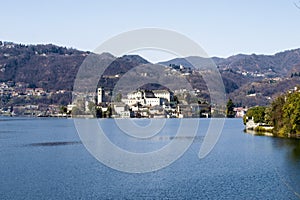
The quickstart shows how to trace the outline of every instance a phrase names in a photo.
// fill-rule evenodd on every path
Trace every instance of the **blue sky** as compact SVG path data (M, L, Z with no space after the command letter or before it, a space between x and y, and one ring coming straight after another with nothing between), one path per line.
M22 1L12 0L8 1L0 0L1 4L0 21L0 40L29 44L50 43L79 49L92 51L104 41L120 33L135 29L148 27L163 28L175 31L185 35L198 43L211 56L227 57L234 54L243 53L272 54L279 51L300 47L300 9L294 5L300 1L286 0L265 0L261 1L257 0L248 1L236 0L210 0L193 0L171 0L131 0L123 1L119 0L95 1L90 0L84 1L55 0L49 1L36 1L32 0ZM169 55L163 55L154 59L166 59Z

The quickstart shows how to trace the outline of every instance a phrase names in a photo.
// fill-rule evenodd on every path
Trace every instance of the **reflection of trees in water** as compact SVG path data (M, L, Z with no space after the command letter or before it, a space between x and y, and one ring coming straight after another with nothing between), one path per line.
M287 154L288 159L294 162L300 162L300 140L291 139L287 139L284 143L283 141L283 147L288 147L287 153L288 155Z
M299 171L300 163L300 140L294 139L293 139L274 138L274 142L272 142L274 148L284 152L286 156L285 157L282 161L280 160L273 162L274 168L280 180L286 187L286 188L299 198L300 198L300 181L299 183L300 177L298 171Z
M274 143L277 149L278 148L286 148L287 150L288 155L287 155L290 160L294 162L299 162L300 160L300 140L294 139L289 139L275 138L278 140Z
M300 142L299 140L293 149L292 153L291 156L292 154L292 159L296 161L300 161Z

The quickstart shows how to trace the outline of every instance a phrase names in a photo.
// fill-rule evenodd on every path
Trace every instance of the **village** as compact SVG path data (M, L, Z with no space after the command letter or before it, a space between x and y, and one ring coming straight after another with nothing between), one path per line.
M180 103L177 95L176 97L173 92L168 90L148 90L138 89L135 91L128 93L127 96L118 99L114 99L118 100L108 104L105 101L105 97L103 88L99 87L97 93L97 109L106 114L101 116L107 116L107 113L111 108L111 117L118 118L172 118L195 117L210 117L211 111L209 104L205 102L199 102L189 103L184 100L184 95ZM180 94L184 94L182 90ZM179 94L178 90L176 93Z
M68 116L62 110L63 106L59 104L49 104L49 105L41 103L33 103L34 98L37 102L53 98L57 96L67 95L68 91L64 90L48 91L42 88L32 87L29 83L19 82L15 83L11 81L5 82L0 82L0 91L1 103L5 105L10 101L13 101L13 105L5 106L0 106L0 115L17 116L48 116L59 117Z
M101 118L210 118L213 114L217 117L224 117L224 112L217 110L206 101L196 97L197 91L177 90L173 92L166 89L151 90L143 89L138 89L122 96L120 93L113 95L111 90L106 90L102 87L97 88L97 91L86 96L86 94L79 94L73 93L75 101L64 104L49 104L33 103L26 99L50 99L56 96L61 95L71 94L71 92L66 90L48 91L42 88L33 88L28 84L20 82L15 83L9 82L0 82L0 95L3 102L6 99L14 99L14 105L2 107L0 105L0 115L15 116L46 117L81 117L90 118L94 117ZM235 117L243 117L247 109L240 107L234 108ZM215 113L220 113L219 115Z
M111 91L106 91L101 86L97 90L97 94L96 101L93 102L93 96L82 98L77 98L73 104L68 105L67 108L68 112L71 112L73 117L86 117L109 118L209 118L213 116L216 117L224 117L224 111L216 109L216 107L212 107L209 103L196 97L193 93L195 91L177 90L173 92L166 89L149 90L143 89L137 89L125 95L118 94L110 96ZM241 108L235 108L236 116L241 117L245 114L245 109Z

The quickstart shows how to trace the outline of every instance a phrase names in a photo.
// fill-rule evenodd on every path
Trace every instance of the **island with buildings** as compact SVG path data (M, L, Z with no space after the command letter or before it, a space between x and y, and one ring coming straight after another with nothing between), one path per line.
M67 106L68 112L72 113L72 117L86 117L109 118L200 118L207 118L211 116L212 109L208 102L198 100L193 102L191 101L186 101L190 94L186 91L175 91L175 93L169 90L165 89L150 90L144 89L138 89L129 93L123 97L124 96L119 93L113 96L111 91L107 91L102 87L97 88L97 95L95 99L92 94L91 96L83 101L78 100L72 104Z

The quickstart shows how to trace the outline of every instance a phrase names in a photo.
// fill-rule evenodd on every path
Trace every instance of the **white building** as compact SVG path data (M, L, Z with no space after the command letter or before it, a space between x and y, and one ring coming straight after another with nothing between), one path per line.
M97 94L97 104L99 104L105 102L105 92L103 88L101 86L99 89L98 87Z
M170 92L167 90L153 90L153 92L154 96L160 98L168 100L169 103L171 100L172 95L171 92Z
M246 108L240 107L236 107L235 109L234 107L234 112L236 112L236 117L239 118L243 118L246 113L248 109Z
M117 114L121 115L122 112L126 111L126 105L123 103L119 102L115 102L113 105L114 110Z
M139 103L144 106L158 106L162 105L167 102L170 102L171 98L171 94L169 91L165 90L155 90L151 91L147 90L137 90L139 91L132 92L127 95L127 99L122 99L122 103L123 102L128 105L131 106L136 104Z
M122 111L120 114L121 118L131 118L132 116L132 115L130 111Z
M159 105L157 106L161 105L161 98L155 97L153 98L146 98L145 100L145 104L149 106L156 106Z
M74 104L68 104L67 107L67 112L71 112L74 107L76 107L76 105Z
M130 106L135 104L139 102L139 100L135 99L122 99L122 102L125 104Z

